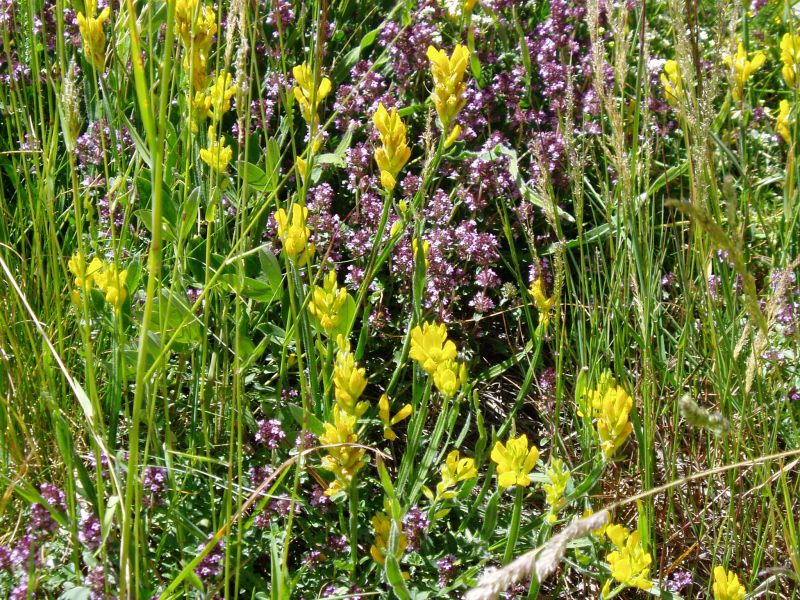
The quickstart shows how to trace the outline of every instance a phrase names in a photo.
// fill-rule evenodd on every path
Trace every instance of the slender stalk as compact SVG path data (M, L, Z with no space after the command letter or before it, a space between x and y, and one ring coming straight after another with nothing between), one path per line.
M518 536L521 517L521 512L525 491L524 487L517 485L515 489L515 496L508 536L502 563L504 565L509 563L514 558L514 550Z

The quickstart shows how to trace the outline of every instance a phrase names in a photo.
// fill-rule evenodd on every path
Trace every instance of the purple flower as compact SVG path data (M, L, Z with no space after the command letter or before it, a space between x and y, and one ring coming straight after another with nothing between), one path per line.
M110 598L106 593L107 576L106 571L103 565L97 565L92 570L91 568L86 578L86 584L90 590L90 600L106 600Z
M449 554L438 560L436 564L439 576L438 583L440 587L446 586L454 577L456 573L456 558L454 554Z
M49 507L39 503L34 503L31 507L30 521L27 527L27 532L38 538L43 538L48 532L56 531L57 525L51 514L51 510L61 512L66 512L66 507L65 494L52 484L46 483L42 483L39 488L40 494Z
M224 555L224 543L220 540L201 561L195 569L195 573L202 582L206 584L221 574ZM210 534L206 542L197 547L198 554L206 548L213 538Z
M11 570L13 564L12 560L11 551L7 546L0 546L0 570Z
M256 443L263 445L270 449L277 449L286 438L281 422L275 418L268 420L261 420L258 422L259 428L254 437Z
M100 547L102 539L102 531L101 524L98 518L91 513L87 513L82 518L80 522L80 528L78 532L78 539L83 544L92 552L96 550Z
M671 576L667 584L667 589L676 593L681 592L686 587L690 586L693 582L691 573L688 571L676 571Z
M342 554L346 552L348 548L348 538L344 535L334 535L329 537L326 544L329 549L334 553L338 554Z
M142 497L142 502L145 507L153 507L161 505L164 501L164 497L168 484L168 476L166 468L160 467L152 466L144 469L142 480L142 487L145 492Z
M411 507L403 518L403 531L406 535L408 540L408 547L409 551L419 551L421 540L421 535L423 535L429 524L429 520L426 514L415 505Z
M321 563L325 559L325 555L319 550L315 549L310 551L305 557L303 561L306 567L310 570L315 570Z

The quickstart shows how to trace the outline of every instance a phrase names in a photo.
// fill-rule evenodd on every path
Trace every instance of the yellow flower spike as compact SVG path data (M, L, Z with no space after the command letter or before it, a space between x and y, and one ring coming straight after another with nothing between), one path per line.
M204 90L206 89L208 76L207 73L208 49L198 46L193 46L192 51L187 51L184 56L183 63L183 67L191 72L191 79L192 85L196 93L194 102L197 103L199 95L199 101L205 103L205 97ZM208 106L202 114L203 119L207 116Z
M80 288L87 292L91 289L95 275L99 275L103 268L103 263L96 256L87 267L85 259L80 253L75 253L68 262L68 268L75 278L75 283L76 287Z
M212 8L205 6L201 0L177 0L175 4L176 8L175 13L176 29L187 50L200 48L209 49L213 40L213 36L217 33L216 14Z
M311 127L315 131L319 120L317 115L319 106L332 90L332 85L330 79L323 77L318 86L314 90L314 76L311 67L307 64L302 64L294 67L292 72L297 84L293 87L293 94L300 106L302 116Z
M551 457L550 463L545 473L549 481L543 484L541 488L545 491L546 501L550 508L547 518L550 523L555 523L557 513L566 503L564 496L570 477L570 472L560 459Z
M231 101L239 89L232 82L232 75L228 72L222 71L210 88L207 95L208 113L214 123L219 121L225 113L231 109Z
M715 600L742 600L746 594L746 589L740 582L736 573L727 570L721 566L716 566L713 572L714 576L713 592Z
M429 262L428 258L430 250L430 243L428 240L424 240L422 245L425 264L426 270L429 266ZM417 255L418 249L418 244L416 239L412 239L412 252L415 259Z
M208 131L208 144L206 148L200 150L200 158L212 169L218 173L223 173L226 169L232 159L233 155L232 149L225 144L224 138L217 140L215 128L211 126Z
M412 413L413 409L410 404L404 405L392 418L390 415L390 408L388 394L382 394L379 400L379 417L384 425L383 435L385 440L392 441L396 440L397 436L392 429L392 426L408 418Z
M366 369L357 367L354 355L350 351L349 342L340 334L336 340L340 347L335 359L333 379L335 388L335 396L338 406L347 413L356 417L361 417L369 407L369 403L365 401L359 402L359 399L367 385Z
M389 552L389 541L392 525L392 519L383 512L380 512L373 516L371 521L375 534L375 540L370 549L370 553L372 557L378 564L383 565ZM399 559L402 555L408 545L408 538L403 532L401 521L395 521L398 533L397 540L397 548L395 554L395 558Z
M498 482L499 487L505 489L515 485L526 487L530 485L529 473L534 469L539 457L539 450L534 445L528 446L527 436L523 434L517 438L510 438L505 446L498 440L491 453L491 460L497 464Z
M622 387L616 386L611 388L604 394L596 426L604 459L609 461L616 451L625 441L632 431L632 425L629 420L629 416L633 403L632 399Z
M115 308L119 308L127 297L127 292L125 288L127 277L127 270L118 271L117 267L113 264L109 264L103 268L100 272L94 274L94 281L98 288L104 293L106 301Z
M779 112L776 119L775 130L787 144L791 143L792 134L789 120L790 112L790 105L789 101L784 99L780 101L779 108Z
M597 417L600 413L603 405L603 401L606 394L612 392L618 385L610 370L605 370L600 376L596 388L587 391L586 396L586 407L587 413L583 413L584 407L581 407L578 412L579 416L583 417L588 415L591 419Z
M433 375L435 387L447 398L451 398L457 394L466 378L466 365L455 360L451 359L440 363Z
M607 526L606 534L611 542L616 546L615 550L609 553L606 559L610 566L612 578L623 585L644 590L650 589L652 585L649 575L652 558L649 553L645 551L641 541L641 537L638 531L631 533L623 526L616 524Z
M449 499L458 495L450 489L463 481L478 477L474 459L461 456L458 450L453 450L448 455L444 464L440 467L441 482L437 484L437 496L441 499Z
M791 88L797 87L800 80L798 77L798 68L800 65L800 35L786 33L782 38L780 44L781 54L780 58L783 64L782 70L782 74L787 85Z
M759 51L755 53L752 60L748 60L748 57L742 42L739 42L737 51L734 56L727 55L723 58L731 71L732 71L734 79L734 86L732 90L732 94L735 101L741 101L745 84L752 74L762 66L766 61L766 57L764 53Z
M96 2L86 2L87 16L80 12L77 13L76 17L82 38L84 53L88 62L94 66L97 70L103 70L105 62L105 44L106 40L103 25L109 19L111 12L109 7L104 8L102 12L95 18Z
M396 108L392 108L391 113L387 111L383 104L379 102L379 106L373 117L373 121L380 135L382 146L375 150L375 160L381 172L381 184L387 191L392 192L396 184L396 180L399 173L408 161L412 152L407 144L405 125L397 113Z
M452 129L446 140L444 145L445 149L450 148L457 140L461 133L461 129L460 125L456 124Z
M363 467L366 462L364 458L365 452L363 448L348 446L341 446L327 449L328 453L322 460L321 467L333 473L336 478L324 493L329 497L348 490L356 473ZM337 404L333 411L333 422L324 423L324 433L318 438L323 445L346 444L358 444L358 436L355 430L358 418L349 414L340 409Z
M457 355L457 349L454 343L447 339L447 330L444 324L425 323L422 327L418 326L414 327L411 332L411 345L409 356L420 364L421 368L430 375L434 374L441 363L455 359Z
M440 120L443 133L448 134L452 123L465 104L464 93L467 85L462 81L469 59L469 50L461 44L457 44L450 57L442 50L429 46L426 54L431 63L431 70L434 82L434 90L432 98Z
M550 317L550 312L555 303L555 297L548 298L544 292L545 286L542 276L540 276L532 283L529 291L539 314L539 320L546 328L549 323Z
M329 335L339 325L340 319L339 313L347 300L348 296L346 289L338 287L335 271L331 270L324 279L322 286L314 286L311 301L308 306L309 312L318 319L323 330Z
M660 78L668 103L674 106L678 104L683 94L683 82L677 62L673 60L667 60L663 68L664 72L661 74Z
M308 209L297 204L293 204L291 208L291 219L284 209L278 209L273 215L278 225L278 235L282 242L284 251L289 259L295 262L299 266L303 266L314 253L314 245L309 243L310 231L306 225Z

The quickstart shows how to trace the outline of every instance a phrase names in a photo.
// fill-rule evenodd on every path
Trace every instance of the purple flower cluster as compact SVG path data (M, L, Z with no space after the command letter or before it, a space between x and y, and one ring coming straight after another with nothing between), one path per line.
M671 576L667 584L667 589L676 593L680 593L685 588L691 585L693 581L691 573L687 571L676 571Z
M89 550L93 552L99 548L102 540L102 531L101 524L98 518L91 513L87 513L81 518L78 536L79 541L86 546Z
M287 438L280 421L276 419L270 419L268 420L262 420L258 421L259 428L255 434L254 439L256 444L263 445L270 449L277 449Z
M153 507L160 506L165 501L165 495L168 485L168 474L166 468L162 467L151 466L144 469L142 477L142 487L144 492L142 498L143 505L147 507Z
M27 528L28 533L39 539L56 530L57 524L51 514L51 510L62 512L66 512L65 493L53 485L48 483L44 483L39 486L39 491L43 499L49 507L39 503L32 504L30 508L31 511L30 518Z
M456 571L456 558L454 554L449 554L440 559L436 563L439 577L438 582L439 586L444 587L455 577Z
M417 74L427 72L429 65L426 55L427 47L432 44L439 45L440 36L435 22L442 19L443 12L436 0L424 0L419 3L418 9L411 16L406 27L395 21L388 22L381 31L379 39L381 46L388 50L392 71L400 88L404 89L415 83Z
M98 120L90 123L85 132L76 139L74 151L76 155L79 168L86 172L91 166L101 170L105 160L115 152L123 158L133 149L133 141L126 127L122 125L117 129L112 129L107 120Z
M195 569L195 574L205 585L221 574L224 555L224 542L220 540L201 561ZM213 536L209 535L206 542L197 547L198 553L202 552L212 540Z
M86 584L90 591L89 600L107 600L111 597L106 593L107 581L107 572L103 565L98 565L89 570L86 579Z
M421 539L430 523L426 514L416 505L411 507L403 518L402 522L403 526L403 531L407 537L408 541L408 551L417 551L420 549Z
M387 109L394 105L394 96L387 95L388 85L385 79L374 67L372 61L360 60L351 70L349 80L354 83L342 85L337 89L334 109L336 113L334 124L339 131L345 131L353 121L359 122L362 118L371 116L378 107L379 102L383 102Z

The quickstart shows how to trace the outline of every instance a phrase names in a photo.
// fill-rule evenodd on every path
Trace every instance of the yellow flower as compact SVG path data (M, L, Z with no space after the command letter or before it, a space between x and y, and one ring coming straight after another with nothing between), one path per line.
M550 464L545 472L549 481L541 486L546 495L546 501L550 507L550 510L547 518L550 523L555 523L557 513L566 503L564 496L565 491L570 478L570 471L566 469L564 463L560 459L551 457Z
M91 289L95 275L99 274L103 268L103 263L96 256L87 267L85 259L80 253L75 253L68 262L68 267L74 276L76 287L80 288L87 292Z
M231 106L231 100L235 95L238 89L237 86L232 84L232 75L228 72L222 71L210 88L207 95L209 107L209 114L213 122L219 121L226 112L230 110Z
M799 80L798 76L798 65L800 65L800 35L786 33L780 42L781 54L780 58L783 63L782 74L788 86L793 88L797 86Z
M667 60L663 66L664 71L660 77L664 90L667 101L673 106L678 103L683 93L683 82L677 62L673 60Z
M532 283L529 291L539 314L539 320L545 328L549 324L550 316L550 312L555 303L555 297L546 298L545 290L545 285L542 277L540 276Z
M528 475L534 468L539 457L539 450L532 444L529 450L527 435L523 434L517 438L510 438L505 446L498 440L491 453L491 460L497 464L498 484L503 489L516 485L527 487L531 482Z
M464 0L463 5L463 12L466 13L471 13L477 3L477 0Z
M314 252L314 245L309 243L310 231L306 225L308 209L297 204L293 204L291 208L291 219L283 208L276 211L273 215L278 225L278 235L282 242L284 251L289 259L295 261L298 266L303 266Z
M389 552L389 540L393 523L391 518L381 511L372 517L372 525L375 532L375 540L370 549L370 553L374 560L381 565L385 564L386 557ZM394 523L397 529L397 548L395 554L395 558L399 559L402 555L408 545L408 538L403 532L401 521L395 521Z
M776 120L775 128L777 132L787 144L791 143L792 134L789 120L790 112L790 106L789 101L784 99L780 101L778 114Z
M176 28L187 50L208 49L212 45L213 37L217 33L216 14L212 8L205 6L201 0L177 0L175 16Z
M618 524L608 526L605 533L617 549L609 553L607 557L613 579L626 586L646 590L652 588L652 582L649 578L650 566L653 558L644 549L641 542L641 537L638 531L631 533L624 527Z
M200 157L210 168L219 173L223 173L226 169L232 159L233 153L231 148L226 146L224 138L217 140L214 126L210 126L208 130L208 144L206 148L200 150Z
M746 590L740 582L736 573L727 570L721 566L717 566L714 570L714 578L713 591L715 600L742 600L745 596Z
M424 240L422 245L423 253L426 270L429 266L429 260L428 258L430 250L430 243L428 240ZM418 243L416 238L412 240L412 249L413 257L416 259L418 252Z
M361 402L358 401L367 384L365 368L357 368L354 355L350 351L349 342L341 334L336 338L339 346L335 361L333 378L335 389L335 396L339 407L348 414L359 417L368 409L369 403L365 401Z
M441 482L437 484L437 496L441 499L449 499L455 497L456 493L450 489L459 483L477 477L474 459L465 457L461 457L458 450L453 450L448 455L445 462L440 468L441 478Z
M729 68L733 71L735 85L732 90L732 94L735 101L741 101L745 84L751 75L765 63L766 57L763 52L756 52L752 60L748 59L743 43L739 41L736 56L726 55L724 59Z
M420 364L420 367L430 375L434 374L441 363L457 358L457 350L455 344L447 339L447 330L444 324L425 323L422 327L418 326L414 327L411 332L411 345L409 356Z
M587 415L591 418L597 417L602 408L604 397L609 393L613 393L618 384L609 370L605 370L600 376L596 387L586 392L586 406L579 406L578 415L582 417Z
M406 127L398 115L396 109L392 108L391 115L381 102L376 112L373 116L373 121L380 134L382 147L375 150L375 160L381 172L381 182L384 188L390 192L394 189L398 174L410 158L411 151L407 144L406 135Z
M457 44L450 57L442 50L429 46L427 50L427 56L431 63L431 70L434 82L434 90L432 98L440 120L443 132L449 133L451 124L465 104L464 94L466 86L463 80L469 57L469 50L461 44Z
M325 493L330 497L349 488L356 473L365 463L364 456L365 452L364 448L349 446L341 446L327 449L328 453L322 460L321 467L333 473L335 477L335 481L331 483ZM338 405L333 408L333 422L324 423L324 432L319 439L323 445L344 444L358 444L358 436L355 430L357 418L341 410Z
M300 106L303 117L312 127L315 131L318 124L318 117L317 113L320 104L330 93L332 89L331 81L327 77L323 77L318 86L314 88L314 75L312 70L308 64L302 64L294 67L292 71L297 84L293 87L293 94Z
M97 286L104 294L107 302L116 308L119 308L127 297L127 293L125 286L128 272L126 270L118 271L116 265L110 264L104 267L102 271L94 275L94 280Z
M205 104L205 94L201 91L206 89L207 81L207 71L208 49L196 45L192 47L191 52L187 51L184 56L183 63L184 68L191 71L191 82L196 93L194 102L196 107L199 102ZM207 115L208 106L199 116L205 118Z
M393 441L397 439L397 436L392 429L392 426L408 418L412 413L413 409L410 404L405 404L392 418L390 415L390 407L388 395L384 393L379 400L379 417L384 425L383 435L385 440Z
M103 27L104 23L109 19L111 12L109 7L104 8L99 15L95 17L96 5L96 0L89 0L84 4L88 15L84 15L81 11L77 13L77 20L83 41L83 47L85 56L89 63L99 70L103 69L105 61L105 33Z
M309 312L318 319L323 330L329 335L339 324L340 320L339 313L347 300L348 294L345 288L338 288L335 270L331 270L324 279L322 286L314 286L311 300L308 306Z
M632 399L622 387L613 385L609 387L603 396L596 425L602 451L605 460L609 460L632 432L632 425L629 420L629 416L633 403Z
M446 397L451 399L460 389L467 379L467 371L465 363L450 359L440 363L433 375L435 387Z

